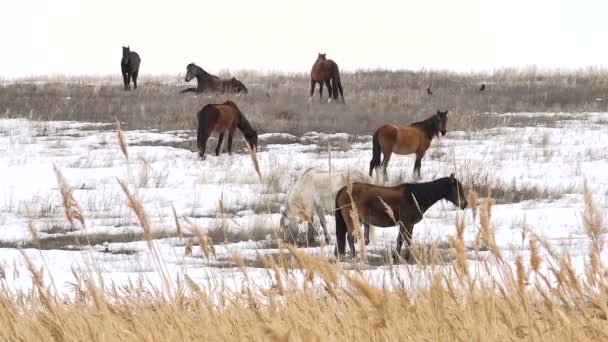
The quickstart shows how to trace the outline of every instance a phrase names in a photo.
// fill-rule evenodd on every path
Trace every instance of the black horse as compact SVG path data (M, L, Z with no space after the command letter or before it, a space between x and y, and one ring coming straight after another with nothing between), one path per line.
M130 87L130 82L132 78L135 90L137 88L137 79L139 70L140 62L140 58L138 54L134 51L130 51L130 47L123 47L123 52L121 62L121 69L123 77L124 83L124 89L129 91Z
M208 73L203 69L193 63L187 64L187 70L185 78L185 82L188 82L194 78L197 78L197 88L188 88L181 91L180 93L192 92L199 93L207 92L228 93L247 93L248 91L244 84L240 81L233 77L230 79L222 79L214 75Z

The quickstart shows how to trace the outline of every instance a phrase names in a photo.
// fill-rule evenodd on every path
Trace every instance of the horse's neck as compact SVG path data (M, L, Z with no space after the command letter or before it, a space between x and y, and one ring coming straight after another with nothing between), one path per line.
M436 135L438 131L437 127L434 127L432 119L428 119L423 121L412 124L412 126L418 127L418 128L422 129L429 140L432 140L435 135Z
M407 188L409 193L406 193L405 196L413 196L419 208L422 213L426 212L429 208L437 202L442 199L446 196L444 189L435 182L428 182L430 183L416 184L408 184Z
M237 125L237 126L241 131L244 134L253 132L253 128L249 122L239 110L240 119Z

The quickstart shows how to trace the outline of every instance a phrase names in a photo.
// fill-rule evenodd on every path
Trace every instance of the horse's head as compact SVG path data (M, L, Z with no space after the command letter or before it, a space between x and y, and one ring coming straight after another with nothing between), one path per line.
M463 187L459 180L455 178L454 172L448 178L449 185L449 189L447 192L446 199L451 202L455 205L464 210L468 204L465 196Z
M319 61L327 60L326 59L326 53L320 54L322 53L318 53L317 63Z
M122 48L122 52L123 58L129 57L128 56L130 52L130 48L128 45L127 47L123 46Z
M196 77L196 65L193 63L191 63L187 65L187 70L185 78L185 82L189 82L191 80L195 77Z
M448 117L447 119L448 110L447 110L443 112L439 110L437 112L437 116L439 120L439 131L441 132L442 136L445 136L447 132L447 127Z
M258 151L257 147L257 143L258 135L256 130L252 130L244 134L244 136L251 149L256 151L257 152Z

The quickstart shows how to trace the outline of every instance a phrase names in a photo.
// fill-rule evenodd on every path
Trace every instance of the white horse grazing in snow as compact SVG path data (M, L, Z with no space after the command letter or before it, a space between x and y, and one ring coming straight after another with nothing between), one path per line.
M329 171L313 167L304 171L298 180L287 193L285 203L281 208L281 213L280 226L286 233L291 234L291 238L295 241L294 231L297 236L299 224L303 222L308 222L307 237L308 241L314 241L314 237L316 232L312 224L314 219L313 215L317 214L325 236L325 242L329 245L330 239L325 218L325 213L332 213L335 209L335 198L338 191L347 184L348 175L351 183L358 182L372 184L372 179L367 174L353 169L347 170L335 170ZM365 224L365 242L369 244L369 226Z

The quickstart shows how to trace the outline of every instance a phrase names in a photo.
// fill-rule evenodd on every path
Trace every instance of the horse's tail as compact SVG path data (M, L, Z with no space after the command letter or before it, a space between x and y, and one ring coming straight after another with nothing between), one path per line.
M203 141L205 133L206 128L205 126L206 122L205 117L207 115L207 111L211 108L209 104L203 107L197 114L197 148L200 150L206 143L207 142ZM194 89L196 88L191 88Z
M379 139L378 137L380 130L376 130L376 131L373 136L372 147L372 160L370 161L369 176L371 177L373 173L373 170L380 166L381 160L381 149Z
M338 91L339 91L343 104L344 102L343 90L342 86L339 71L338 65L334 62L334 70L333 74L332 81L333 99L337 99L338 95Z
M338 256L345 254L346 238L347 234L347 230L346 223L343 216L342 211L338 203L338 199L344 188L336 194L335 205L335 220L336 242L337 244L335 253L337 257Z

